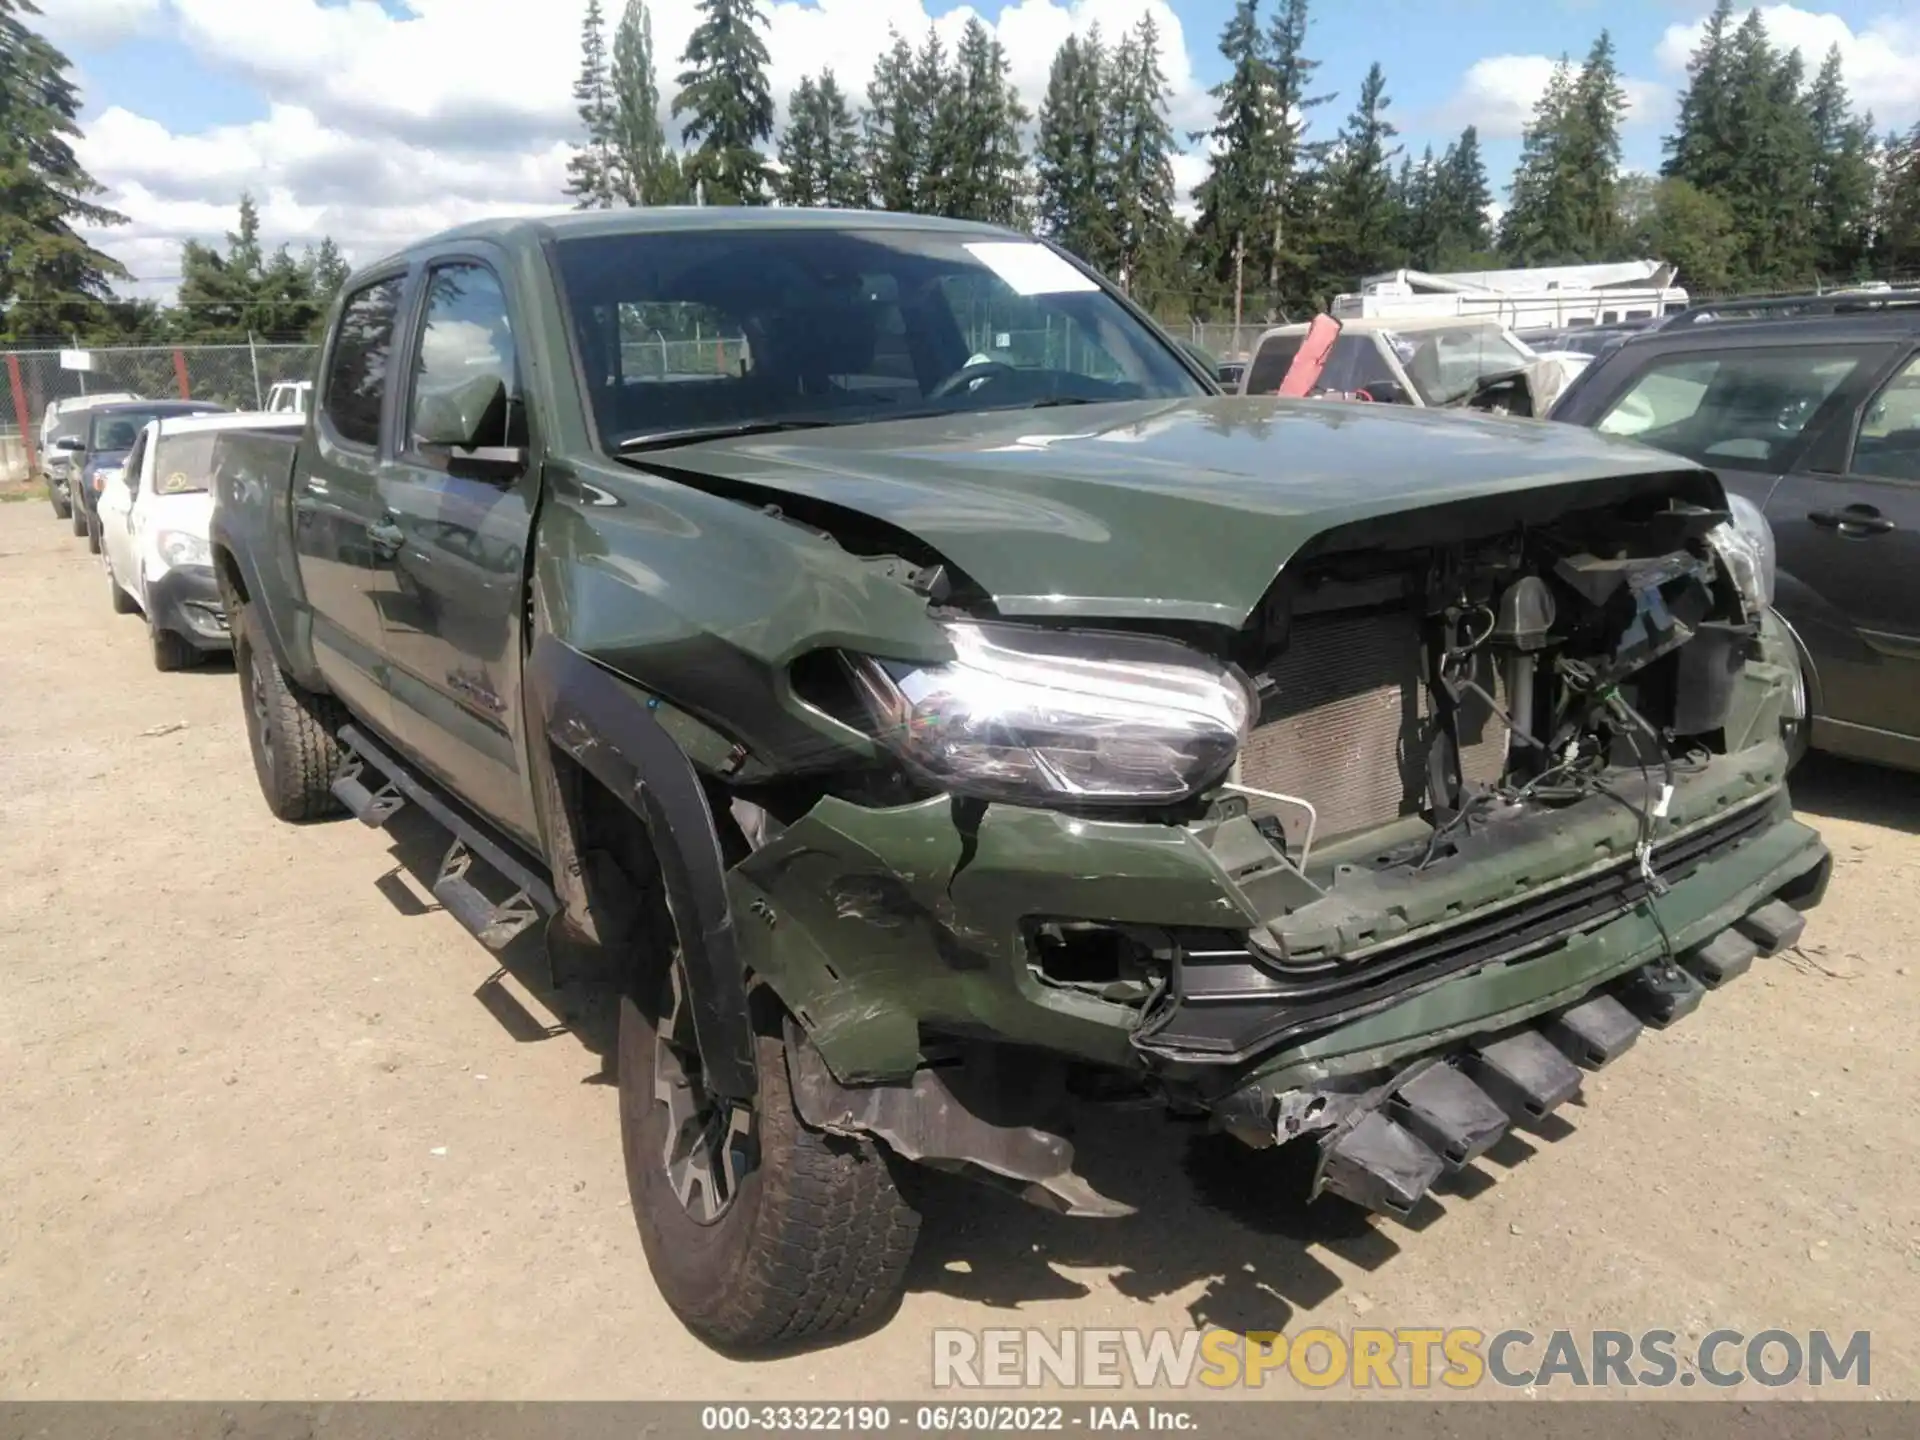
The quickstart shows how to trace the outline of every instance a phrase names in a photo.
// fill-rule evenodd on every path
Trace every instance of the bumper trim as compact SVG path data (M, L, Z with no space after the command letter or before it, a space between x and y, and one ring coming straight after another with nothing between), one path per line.
M1625 857L1581 881L1558 887L1528 903L1372 954L1341 976L1303 981L1278 976L1247 950L1201 965L1185 954L1176 960L1170 1003L1136 1032L1134 1044L1149 1056L1172 1062L1230 1064L1391 1003L1409 991L1494 962L1515 963L1556 947L1566 939L1632 910L1647 899L1651 890L1632 857ZM1668 885L1683 882L1703 865L1743 845L1778 822L1777 792L1654 849L1659 873Z

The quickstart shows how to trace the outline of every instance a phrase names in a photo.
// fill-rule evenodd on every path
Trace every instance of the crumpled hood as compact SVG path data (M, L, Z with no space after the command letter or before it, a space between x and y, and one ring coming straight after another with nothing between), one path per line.
M829 503L885 522L930 545L988 592L1002 614L1193 620L1239 626L1291 556L1316 535L1354 520L1477 497L1627 476L1703 471L1669 455L1574 427L1390 406L1245 397L1208 398L954 415L706 442L646 456L648 468L716 478Z

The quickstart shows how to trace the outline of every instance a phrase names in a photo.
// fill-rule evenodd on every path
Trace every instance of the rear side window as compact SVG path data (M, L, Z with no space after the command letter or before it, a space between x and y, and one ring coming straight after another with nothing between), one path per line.
M210 486L214 448L220 431L199 431L160 438L155 453L153 492L159 496L208 492Z
M403 281L399 276L368 285L351 296L344 307L331 357L326 383L325 415L340 438L351 444L375 449L379 440L381 411Z
M1766 470L1780 463L1822 406L1864 363L1861 353L1810 347L1728 350L1666 357L1651 364L1609 408L1595 427L1602 433L1635 438L1711 466Z

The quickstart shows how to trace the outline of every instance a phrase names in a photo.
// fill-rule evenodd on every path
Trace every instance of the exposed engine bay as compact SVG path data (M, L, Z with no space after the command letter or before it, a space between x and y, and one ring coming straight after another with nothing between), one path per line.
M1627 766L1662 772L1718 748L1735 678L1759 630L1711 542L1728 515L1681 501L1638 514L1586 513L1486 541L1454 543L1424 551L1341 553L1311 562L1286 576L1264 608L1248 665L1260 699L1259 715L1233 779L1268 832L1297 855L1308 848L1309 827L1322 842L1419 814L1433 823L1433 848L1500 805L1550 804L1593 793L1608 772Z

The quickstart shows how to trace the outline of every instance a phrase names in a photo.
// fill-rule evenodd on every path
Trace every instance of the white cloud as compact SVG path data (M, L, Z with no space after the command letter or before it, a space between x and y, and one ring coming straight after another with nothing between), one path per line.
M80 46L103 46L148 33L159 19L163 0L55 0L42 6L42 18L36 23L54 43L63 47Z
M1538 54L1501 54L1481 59L1470 66L1455 94L1441 107L1437 119L1449 128L1477 125L1482 139L1520 137L1558 62L1555 57ZM1656 116L1665 100L1665 89L1652 82L1625 77L1620 82L1628 100L1624 123L1632 125Z
M1856 107L1871 111L1881 123L1908 121L1920 114L1920 16L1890 13L1871 21L1857 34L1844 19L1834 14L1808 11L1789 5L1761 6L1760 14L1772 44L1799 50L1810 78L1834 45L1840 48L1843 72ZM1701 39L1706 23L1704 18L1690 24L1669 26L1658 45L1657 56L1664 68L1677 74L1684 73L1688 58Z
M410 0L400 16L368 0L54 0L67 11L68 34L98 37L135 24L163 27L214 68L274 98L259 120L178 135L140 114L136 95L88 121L83 158L133 226L103 232L97 239L141 276L175 275L181 238L215 239L232 227L235 199L244 187L261 202L263 233L270 243L303 243L331 233L356 263L466 218L560 207L566 154L578 127L571 98L584 0L549 0L536 24L528 24L529 0ZM917 45L929 25L926 0L761 0L769 18L770 82L780 105L802 77L830 66L849 95L860 100L894 27ZM1113 39L1151 11L1159 27L1177 131L1204 124L1207 108L1180 22L1167 0L1013 0L993 20L1028 109L1037 109L1058 44L1096 24ZM696 20L694 0L651 0L662 100L673 96L679 56ZM961 7L933 22L950 50L975 8ZM1201 167L1184 157L1177 170L1183 186L1193 184ZM609 0L610 27L621 0Z

